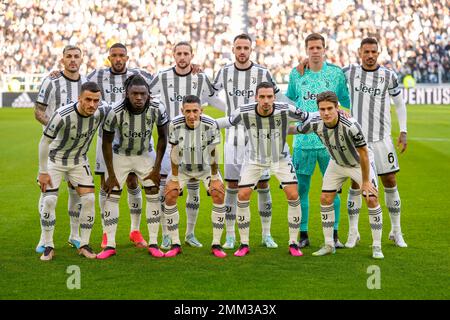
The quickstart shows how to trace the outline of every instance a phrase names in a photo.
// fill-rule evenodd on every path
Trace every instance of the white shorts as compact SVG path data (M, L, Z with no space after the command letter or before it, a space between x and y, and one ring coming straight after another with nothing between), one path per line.
M341 189L342 186L347 179L350 178L354 181L360 186L362 185L362 171L360 166L356 167L346 167L339 165L332 159L330 160L323 178L322 192L336 192ZM370 162L369 178L375 188L378 189L376 171L375 165L372 153L369 148L369 164Z
M209 187L211 179L211 174L210 170L205 170L207 171L195 172L197 173L192 173L181 171L179 171L178 175L178 179L180 188L180 192L183 189L190 180L194 179L198 181L202 181L204 185L206 190L209 190ZM167 181L171 180L172 174L170 174L167 179ZM222 181L222 178L219 171L218 173L221 181Z
M93 176L91 172L89 162L83 162L77 165L65 165L53 163L52 161L48 161L48 173L52 181L52 187L46 190L49 191L56 191L59 187L63 178L67 181L71 183L73 187L81 187L94 188L95 186Z
M376 170L377 168L377 174L380 175L397 172L400 170L399 166L398 159L394 145L393 145L391 137L387 137L383 140L377 141L376 142L368 143L368 146L372 151L374 155Z
M132 172L136 174L142 186L147 187L151 187L156 185L152 180L144 180L149 174L152 170L154 165L155 158L151 153L147 153L143 155L137 156L126 156L113 153L113 161L114 171L119 184L121 190L126 181L128 175ZM105 172L105 179L108 179L108 174L109 173ZM116 186L113 190L118 190Z
M242 165L244 161L246 154L245 149L247 148L244 146L236 146L232 144L227 144L227 142L224 146L225 150L224 155L225 164L224 165L225 177L225 181L240 181ZM270 180L270 174L268 170L262 172L260 177L258 181L266 181Z
M97 138L96 151L96 155L95 174L98 175L103 175L107 171L103 155L102 148L102 139L98 134Z
M295 169L290 159L283 159L278 162L267 165L263 165L254 163L245 163L242 167L241 176L239 182L239 188L248 187L254 188L259 180L263 173L268 173L268 177L270 178L270 173L275 175L283 188L287 185L293 184L297 184L298 182L295 171Z

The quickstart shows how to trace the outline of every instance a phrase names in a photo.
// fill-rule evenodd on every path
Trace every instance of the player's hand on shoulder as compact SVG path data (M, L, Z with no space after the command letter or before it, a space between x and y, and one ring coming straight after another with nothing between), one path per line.
M60 70L52 70L49 75L49 77L53 80L58 78L62 75L62 71Z
M49 174L47 173L39 173L38 182L40 186L41 191L44 193L46 192L48 186L51 188L53 188L53 186L51 178Z
M339 109L339 113L347 119L351 117L351 115L348 111L341 109Z
M400 152L401 153L403 153L407 148L407 133L405 132L401 132L398 139L397 146L397 147L401 147Z
M191 65L192 69L192 74L195 74L193 75L203 72L203 70L201 66L197 64L193 64Z
M308 58L300 57L298 59L299 63L296 68L296 69L300 75L302 75L304 74L305 70L309 68L309 62Z

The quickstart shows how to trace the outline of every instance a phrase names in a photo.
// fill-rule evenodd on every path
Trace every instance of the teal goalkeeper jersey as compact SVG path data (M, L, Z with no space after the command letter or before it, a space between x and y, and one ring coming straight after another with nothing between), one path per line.
M318 111L316 100L318 94L325 91L333 91L338 97L340 105L346 108L350 108L350 100L345 75L339 66L324 62L322 69L318 72L314 72L306 68L304 75L300 75L295 67L290 73L288 87L286 94L288 98L296 102L296 107L311 112ZM299 148L306 150L309 149L321 149L325 147L315 133L294 135L294 151Z

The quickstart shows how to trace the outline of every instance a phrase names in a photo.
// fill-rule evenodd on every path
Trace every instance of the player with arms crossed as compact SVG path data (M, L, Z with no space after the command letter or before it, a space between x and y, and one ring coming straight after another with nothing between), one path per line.
M196 95L204 103L211 105L219 110L224 111L226 106L224 102L217 98L217 94L206 74L199 72L197 67L191 63L194 56L191 44L183 41L176 44L173 49L173 55L175 62L175 66L160 72L156 75L150 84L151 95L155 95L159 94L161 100L165 104L169 118L173 119L181 114L181 108L184 97L188 95ZM195 236L195 227L199 210L200 192L199 180L194 179L187 182L187 196L186 203L187 225L185 237L185 242L191 246L196 247L202 247L202 245ZM164 199L166 179L171 170L171 161L170 159L171 149L169 145L164 156L162 164L160 192L163 210L162 217L164 214ZM165 223L166 219L162 219L163 239L161 248L165 249L169 249L171 245L170 238L166 229Z
M144 78L139 75L132 75L125 82L125 98L111 106L111 110L104 122L103 129L103 138L102 149L107 170L105 185L105 191L108 195L105 204L103 215L103 220L104 229L107 235L107 245L101 253L97 255L97 259L106 259L116 254L116 247L115 238L119 215L119 202L122 188L130 172L134 172L144 187L147 202L146 213L149 236L149 245L148 250L151 255L158 258L164 256L157 246L157 240L161 208L159 198L159 186L161 162L167 143L167 124L169 120L166 113L164 105L157 100L151 100L148 85ZM150 153L150 141L154 124L157 124L158 136L156 159L154 153Z
M35 105L35 118L45 127L53 114L56 110L73 102L77 101L83 83L87 81L85 77L80 75L79 71L82 61L82 53L80 47L69 45L63 49L63 56L61 62L64 68L61 72L58 71L54 76L50 75L45 78L42 83L39 92ZM68 240L69 245L80 249L79 222L81 200L77 192L67 179L68 183L68 210L70 221L70 234ZM41 232L41 237L39 243L36 248L36 252L43 253L45 249L43 237L45 233ZM39 202L39 211L41 211L42 205L42 193Z
M377 64L379 49L377 40L373 38L364 38L361 43L359 50L359 56L361 60L361 65L354 64L343 69L348 83L352 103L351 114L360 123L369 147L374 153L376 169L384 187L385 195L385 202L388 209L391 222L391 230L389 234L389 239L394 241L398 247L408 247L402 236L400 221L401 203L395 175L399 170L398 158L391 137L391 131L390 98L392 98L396 108L400 129L400 134L397 141L397 146L401 146L401 154L407 149L407 112L398 83L397 75L393 71ZM359 240L358 220L361 203L360 191L353 182L348 197L348 208L350 224L349 236L345 247L354 247Z
M319 250L313 253L314 256L321 256L335 253L335 244L333 236L333 229L335 221L335 212L333 202L337 192L349 177L358 184L367 202L369 213L369 220L373 237L372 254L373 259L384 259L381 249L382 219L382 211L378 201L377 184L372 152L368 148L360 126L355 119L343 117L339 112L338 98L334 92L327 91L317 95L317 102L320 114L310 114L309 118L295 128L290 128L289 133L300 133L304 134L314 132L322 141L329 151L331 158L323 178L322 191L320 202L323 232L326 244Z
M108 106L99 106L101 96L100 89L95 82L86 82L81 87L78 102L72 103L58 109L53 115L45 129L39 145L39 176L38 180L41 187L42 195L41 225L45 249L40 259L44 261L52 260L54 253L53 233L56 220L55 210L57 202L58 189L64 175L75 188L81 200L80 223L80 243L79 254L94 260L96 256L88 244L95 217L95 204L94 181L90 170L87 152L97 129L104 119L108 112Z
M167 228L173 244L171 250L166 253L165 257L172 257L182 252L181 248L178 230L179 214L177 207L177 200L181 190L191 180L202 181L212 198L213 204L211 216L213 227L212 253L219 258L224 258L226 255L222 249L220 242L224 227L225 214L224 195L224 186L220 176L217 159L218 155L217 147L220 142L220 132L214 119L202 113L201 101L196 95L188 95L183 98L182 114L174 118L169 125L169 143L173 145L170 158L172 169L166 188L165 203L165 218L167 222Z
M229 127L243 124L249 138L246 155L240 174L237 208L237 221L241 245L234 255L240 257L249 254L249 240L250 212L249 203L252 191L260 178L265 171L275 174L282 186L288 201L289 249L290 254L294 256L302 256L303 254L298 247L298 238L301 215L300 201L297 189L297 178L291 161L289 152L285 152L286 139L290 121L303 121L309 114L286 103L275 102L275 86L269 82L261 82L256 88L256 102L243 105L237 109L228 117L222 118L217 120L220 128Z

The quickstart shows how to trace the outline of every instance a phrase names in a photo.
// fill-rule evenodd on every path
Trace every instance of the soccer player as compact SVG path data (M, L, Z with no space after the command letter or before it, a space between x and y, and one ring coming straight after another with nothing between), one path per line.
M241 245L234 255L240 257L249 254L249 238L250 216L249 202L253 189L264 171L274 173L282 186L288 201L289 245L289 253L294 256L303 256L298 246L298 238L301 215L300 201L297 189L297 178L291 161L289 152L285 152L286 138L289 127L289 121L302 121L308 116L301 109L297 109L292 105L284 103L275 102L275 86L269 82L261 82L256 88L256 102L243 105L237 109L228 117L222 118L217 120L220 128L234 126L242 124L247 132L248 140L246 156L240 174L237 208L238 227Z
M346 118L340 115L337 95L329 90L317 95L317 102L320 114L311 114L306 121L294 128L289 130L290 133L315 133L327 148L331 156L330 160L323 178L321 198L321 212L323 232L326 244L319 250L313 253L314 256L321 256L335 253L335 242L333 236L333 229L335 221L335 211L333 202L338 190L342 187L343 183L349 178L356 182L367 202L369 213L369 220L373 237L372 254L373 259L384 259L381 249L382 219L382 211L378 201L377 184L372 152L368 148L361 128L354 118Z
M169 143L173 145L170 158L172 170L166 187L165 204L165 217L168 231L171 237L172 247L164 256L171 257L181 253L181 248L178 230L179 214L177 207L177 199L184 186L191 180L202 181L212 198L213 204L211 216L213 227L212 253L219 258L224 258L226 255L220 244L221 237L224 227L225 214L224 197L224 186L219 172L217 158L218 154L217 146L220 142L220 131L215 120L208 116L203 114L200 99L194 95L188 95L183 98L182 114L174 118L169 125Z
M369 147L374 153L376 169L384 187L385 195L385 202L388 209L391 222L391 230L389 234L389 239L394 241L398 247L407 247L401 231L400 221L401 203L395 175L399 170L398 158L391 137L390 97L395 105L400 128L400 133L396 145L401 147L400 152L403 153L407 147L407 112L398 83L398 78L394 71L379 65L377 61L379 53L379 48L377 40L373 38L364 38L361 43L359 50L359 56L361 60L361 65L356 64L348 66L343 69L349 86L352 105L351 114L360 123ZM348 197L348 207L350 226L347 247L354 247L359 239L358 226L358 218L361 205L360 191L353 182Z
M97 255L97 259L106 259L116 254L115 236L117 228L119 213L119 202L122 188L130 172L134 172L143 186L145 191L147 203L146 211L147 223L149 234L149 245L148 250L151 255L158 258L164 256L163 252L158 249L157 242L161 208L159 198L159 186L161 163L167 142L167 124L169 120L166 113L164 105L157 100L151 100L148 84L144 78L139 75L132 75L125 82L125 98L111 106L111 110L105 120L103 127L103 138L102 149L107 170L105 185L105 191L108 195L104 205L103 220L104 230L107 235L107 245L101 253ZM154 123L157 127L158 137L156 160L154 154L150 152L150 141Z
M88 244L95 217L95 204L94 181L91 172L87 155L88 150L97 129L107 114L109 109L105 104L99 107L101 96L100 89L95 82L86 82L81 87L78 102L72 103L58 109L49 121L43 133L39 146L39 175L38 180L42 193L41 226L43 233L43 244L45 248L40 259L44 261L52 260L54 253L53 233L56 219L55 208L57 203L58 189L64 175L79 195L81 204L80 217L80 243L79 254L94 260L96 256Z
M335 92L337 94L340 104L346 108L350 108L350 101L345 77L340 67L332 64L325 61L325 39L320 34L314 33L307 36L305 40L305 44L308 68L299 71L297 66L291 71L286 96L296 102L296 106L306 111L312 112L317 111L316 97L321 92L328 90ZM293 162L299 182L298 186L301 201L302 213L302 219L300 229L300 247L302 248L310 245L308 233L309 209L309 194L311 179L317 163L323 176L330 159L330 156L326 148L315 134L308 134L294 136L293 158ZM340 197L336 196L334 200L335 213L334 238L336 247L340 248L344 247L338 237L338 229L340 217Z
M175 62L175 66L160 72L156 75L150 84L151 95L159 94L166 107L169 119L172 119L180 115L182 102L185 96L193 94L200 98L202 102L213 106L224 112L226 106L224 102L217 98L217 94L206 74L200 72L194 73L194 67L191 62L194 56L191 44L183 41L176 44L173 49L173 55ZM200 192L199 180L194 179L187 182L187 190L188 190L186 203L187 225L185 237L185 242L191 246L196 247L202 247L202 245L195 236L195 227L199 210ZM171 169L171 163L170 159L171 149L169 145L164 156L162 164L161 177L160 193L162 205L164 210L164 196L165 192L166 178ZM169 249L171 245L170 240L165 224L166 219L162 219L163 233L162 249Z
M216 76L213 86L217 91L224 90L226 97L226 116L230 116L240 105L251 103L255 101L255 93L257 85L263 81L274 82L270 73L266 68L254 63L249 59L252 51L252 39L246 34L240 34L234 38L233 47L232 51L235 57L234 63L229 64L223 67ZM222 247L226 249L233 249L235 245L235 228L238 187L245 147L248 137L246 137L245 130L243 125L240 125L226 129L225 154L225 180L227 184L225 199L226 209L226 242ZM272 205L272 201L268 182L270 178L269 172L263 172L257 185L259 215L260 213L262 228L262 244L269 248L276 248L278 247L271 235L270 229L271 225ZM290 102L275 85L276 100ZM284 151L290 153L287 144Z
M140 69L130 69L126 66L129 59L126 46L120 43L115 43L109 49L109 54L108 59L111 65L110 68L97 69L93 71L87 76L90 81L94 81L98 83L101 89L102 99L112 104L122 100L125 96L125 90L124 83L129 76L139 74L149 83L153 79L152 75L145 71ZM128 192L128 203L130 210L131 225L129 239L139 248L148 246L140 231L140 225L142 209L142 195L136 174L130 173L126 181ZM101 176L101 188L99 198L100 209L102 213L106 199L106 194L104 190L105 176L105 172L106 168L102 152L102 127L100 127L97 141L95 174ZM102 242L102 248L106 248L107 239L104 231Z
M35 105L35 118L45 127L53 114L56 110L73 102L77 101L82 84L87 81L85 77L80 75L79 71L82 60L82 53L80 47L69 45L63 49L63 55L61 62L64 68L61 72L58 71L56 76L49 75L43 81L40 87L38 96ZM68 240L69 245L80 249L79 223L79 219L81 204L81 200L77 192L67 179L68 185L68 211L70 219L70 234ZM43 232L41 232L41 237L39 243L36 248L36 252L43 253L45 249L44 245ZM42 208L42 193L39 202L39 212Z

